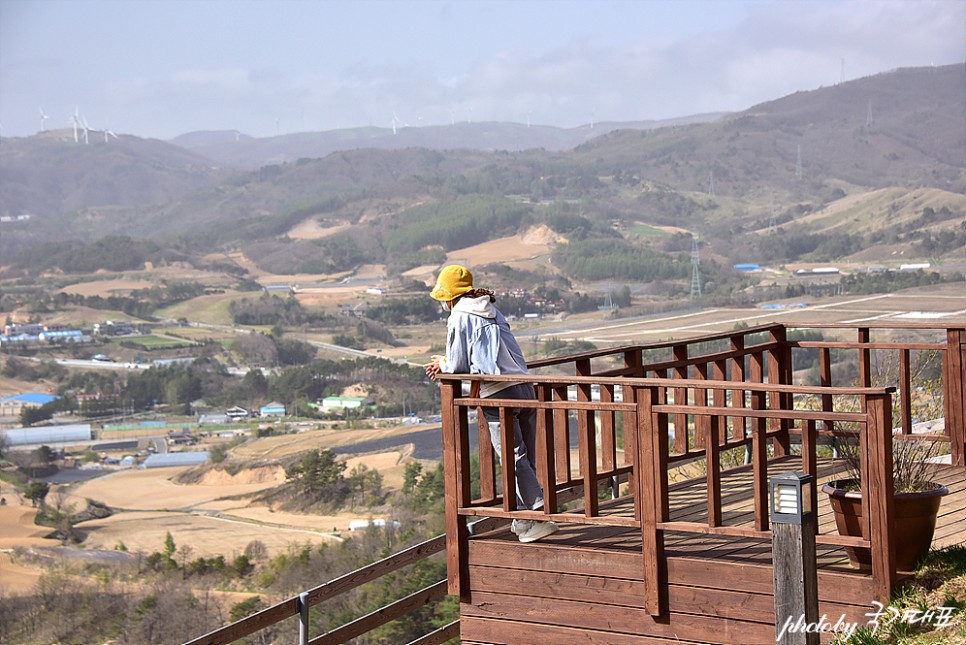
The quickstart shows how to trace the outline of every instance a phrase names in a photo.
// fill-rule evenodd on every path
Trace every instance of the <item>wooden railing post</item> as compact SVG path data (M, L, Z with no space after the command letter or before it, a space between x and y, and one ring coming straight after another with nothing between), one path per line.
M895 584L895 536L893 528L894 502L893 462L892 445L892 415L891 396L887 394L874 394L867 397L868 404L866 429L868 457L867 470L862 477L867 484L862 493L867 496L867 506L869 517L869 537L871 544L873 588L878 601L888 603Z
M947 345L945 355L943 375L945 428L951 443L951 459L953 465L964 466L964 452L966 452L966 405L966 329L948 329L947 334Z
M866 388L871 387L871 351L867 346L859 349L859 365L858 386ZM858 344L867 345L870 341L871 337L869 328L857 328ZM861 401L862 407L862 411L866 412L866 397L863 396Z
M912 419L911 400L912 400L911 381L910 349L904 348L899 351L899 384L898 382L900 401L901 429L902 435L909 435L912 431Z
M458 407L453 403L461 387L461 380L445 379L440 383L443 441L446 541L448 593L459 596L462 602L469 602L468 565L467 557L468 545L468 530L466 518L458 514L459 508L470 505L469 452L466 439L468 430L467 412L465 407Z
M617 465L616 454L615 415L613 411L602 411L599 414L600 425L599 430L600 440L601 467L605 471L612 471ZM599 398L601 403L614 403L614 385L600 385Z
M652 616L660 615L668 610L666 561L664 555L663 531L659 530L657 524L666 520L663 499L657 499L664 489L659 480L666 475L667 424L660 423L653 407L658 401L658 389L654 387L636 388L638 431L636 470L640 495L644 594L644 609ZM662 443L660 435L663 431L664 438ZM664 448L663 459L661 452L663 444Z
M572 475L569 430L569 415L567 410L563 408L556 408L552 410L553 418L555 470L558 484L572 480ZM568 389L566 385L556 385L552 387L554 401L568 401Z
M676 454L685 454L689 451L688 440L688 422L686 414L680 413L674 415L674 450ZM689 379L688 352L688 344L679 344L672 347L673 360L684 363L674 367L673 374L673 379ZM688 404L688 390L684 388L674 388L673 404L684 406Z
M642 513L641 494L640 455L639 444L641 439L640 434L641 423L639 419L638 388L627 386L622 387L623 402L635 405L634 409L623 414L623 432L625 451L625 462L633 465L633 472L637 475L629 477L629 492L634 503L634 516L636 520L641 521Z
M694 447L697 449L706 449L706 439L710 433L711 421L710 416L702 414L693 414ZM693 405L697 407L708 407L708 389L704 388L696 387L693 390ZM708 380L708 362L694 364L695 376L695 380Z
M477 430L480 467L480 484L481 500L491 504L496 498L496 467L493 447L489 432L488 424L481 408L477 408Z
M751 461L753 469L754 501L754 526L756 530L763 531L768 530L769 524L768 496L768 462L766 433L767 429L767 419L760 417L752 420L751 431L752 436L751 449ZM763 390L751 390L751 408L755 410L766 410L767 395ZM761 374L760 356L756 355L759 360L752 362L752 372L753 378L757 374L759 383Z
M580 473L584 483L584 511L589 518L598 515L598 497L596 429L594 422L595 413L591 410L581 410L577 412L578 428L579 462ZM591 384L582 383L577 386L577 401L584 402L591 402ZM590 360L582 360L576 362L577 376L591 376Z
M553 411L545 408L537 410L536 414L537 432L536 442L537 452L537 472L538 480L543 487L545 508L552 512L557 512L557 503L555 445L553 429ZM537 388L538 401L545 402L552 400L552 391L548 385L540 384Z
M820 379L821 387L826 388L832 386L831 367L831 350L827 347L821 347L819 350L819 359ZM833 409L833 397L829 394L824 393L821 395L822 401L822 410L830 413ZM832 432L834 428L833 422L829 420L823 420L825 431Z
M730 363L731 380L742 383L746 380L745 360L745 356L741 355L733 358ZM734 428L733 433L734 438L745 438L747 435L747 419L743 417L733 419ZM735 389L730 391L732 407L742 408L746 408L745 393L744 389ZM744 351L745 343L745 338L741 335L731 337L731 349L736 352Z
M786 329L781 325L770 330L770 340L778 346L768 351L767 381L771 384L787 384L787 375L791 373L790 368L790 350L787 345ZM789 426L789 420L781 419L772 424L775 428L781 428L784 432L776 436L774 440L774 457L789 455L790 445L788 432ZM772 392L769 396L770 402L769 407L773 409L791 409L791 395L779 392Z
M642 364L643 363L642 350L640 349L636 349L632 350L624 351L624 366L633 377L642 377L644 376Z
M515 447L515 438L514 423L510 411L505 407L500 407L499 412L501 460L502 474L503 508L507 512L517 510L517 497Z

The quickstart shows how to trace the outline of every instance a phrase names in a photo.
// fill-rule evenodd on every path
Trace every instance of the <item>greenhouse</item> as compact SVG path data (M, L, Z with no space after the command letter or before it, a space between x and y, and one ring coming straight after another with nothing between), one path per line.
M64 425L18 428L0 430L0 436L4 436L9 446L48 445L62 443L77 443L91 441L93 437L90 424L74 424L72 425Z

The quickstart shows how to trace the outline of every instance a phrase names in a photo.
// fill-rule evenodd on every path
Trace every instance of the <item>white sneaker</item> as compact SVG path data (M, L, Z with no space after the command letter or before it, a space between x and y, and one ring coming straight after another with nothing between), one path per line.
M551 521L539 522L541 521L530 521L531 525L522 532L513 531L517 533L519 541L525 543L535 541L553 534L557 532L559 528L555 522Z
M529 520L512 520L510 528L510 531L518 536L530 529L534 522L535 521Z

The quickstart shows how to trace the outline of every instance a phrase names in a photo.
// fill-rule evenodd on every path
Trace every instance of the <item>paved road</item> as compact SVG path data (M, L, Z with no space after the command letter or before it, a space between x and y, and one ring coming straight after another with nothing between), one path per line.
M416 459L435 460L442 459L442 441L441 426L430 428L370 441L335 447L330 450L337 454L356 454L388 451L409 444L413 444L415 448L413 455ZM476 442L476 433L471 433L470 441L475 448Z
M430 428L370 441L335 447L330 450L337 454L358 454L374 452L385 452L404 445L413 444L414 448L413 456L418 459L433 460L442 460L442 439L441 426ZM471 429L469 436L471 450L476 450L478 440L475 423L471 423ZM577 442L576 425L572 421L570 431L570 443L575 446Z

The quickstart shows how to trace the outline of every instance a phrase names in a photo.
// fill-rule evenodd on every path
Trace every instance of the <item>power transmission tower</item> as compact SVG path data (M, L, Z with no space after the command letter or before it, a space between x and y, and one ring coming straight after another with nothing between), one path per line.
M797 154L796 171L795 173L797 178L802 178L803 174L802 165L801 144L798 144L797 149Z
M612 312L619 308L617 306L613 301L612 292L608 291L605 296L604 305L598 306L598 310L604 311L608 311Z
M690 297L693 298L702 296L701 287L701 283L699 269L700 258L699 254L698 235L694 234L692 238L692 249L691 256L692 272Z
M714 176L713 169L709 174L709 186L708 195L711 197L715 197L716 193L715 194Z
M869 99L867 109L867 114L866 127L870 127L873 123L872 108L872 101Z

